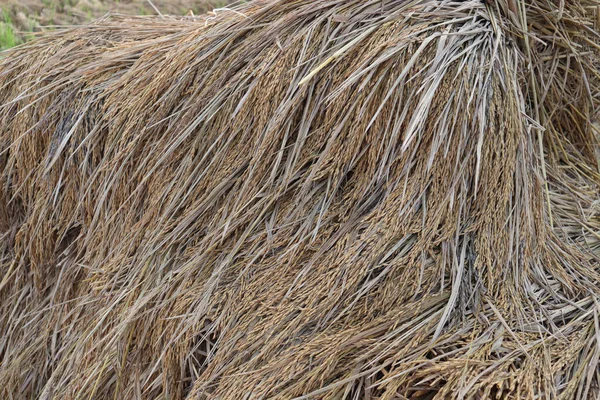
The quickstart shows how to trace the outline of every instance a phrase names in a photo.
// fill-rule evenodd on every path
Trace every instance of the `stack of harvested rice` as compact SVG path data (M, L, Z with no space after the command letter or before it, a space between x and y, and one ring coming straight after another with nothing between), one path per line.
M41 399L596 399L600 394L600 181L596 116L600 103L600 0L273 0L252 2L197 18L105 19L91 25L50 34L1 56L0 80L0 399Z

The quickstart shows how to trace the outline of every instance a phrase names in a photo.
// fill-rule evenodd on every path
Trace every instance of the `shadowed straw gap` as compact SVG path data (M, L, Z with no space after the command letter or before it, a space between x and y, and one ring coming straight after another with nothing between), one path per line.
M0 67L0 395L8 399L217 399L290 398L355 399L542 398L585 399L600 396L600 208L596 111L600 94L598 1L505 0L441 1L374 0L282 1L254 1L201 17L177 19L108 17L86 26L51 33L3 55Z

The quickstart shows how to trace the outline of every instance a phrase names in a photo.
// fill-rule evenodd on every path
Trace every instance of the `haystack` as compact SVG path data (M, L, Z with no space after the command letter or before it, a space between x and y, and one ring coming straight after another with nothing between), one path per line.
M107 17L88 26L51 33L2 56L0 78L0 395L1 399L591 399L600 397L600 183L596 114L600 100L600 36L598 32L599 0L420 0L253 1L194 19Z

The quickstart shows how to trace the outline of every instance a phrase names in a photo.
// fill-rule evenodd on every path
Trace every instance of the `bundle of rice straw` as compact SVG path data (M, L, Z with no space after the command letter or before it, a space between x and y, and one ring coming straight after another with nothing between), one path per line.
M3 55L0 67L0 395L2 399L590 399L600 397L600 182L596 114L600 103L600 1L594 0L293 0L254 1L204 16L179 19L107 17L88 26L54 32Z

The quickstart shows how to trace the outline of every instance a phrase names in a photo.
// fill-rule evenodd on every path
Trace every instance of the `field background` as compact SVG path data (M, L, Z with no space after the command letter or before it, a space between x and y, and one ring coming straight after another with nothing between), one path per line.
M79 24L102 16L109 12L130 15L156 15L156 12L147 0L0 0L0 50L6 49L25 42L39 32L59 26L66 26ZM151 0L161 13L173 15L198 14L225 5L228 1L208 0Z

